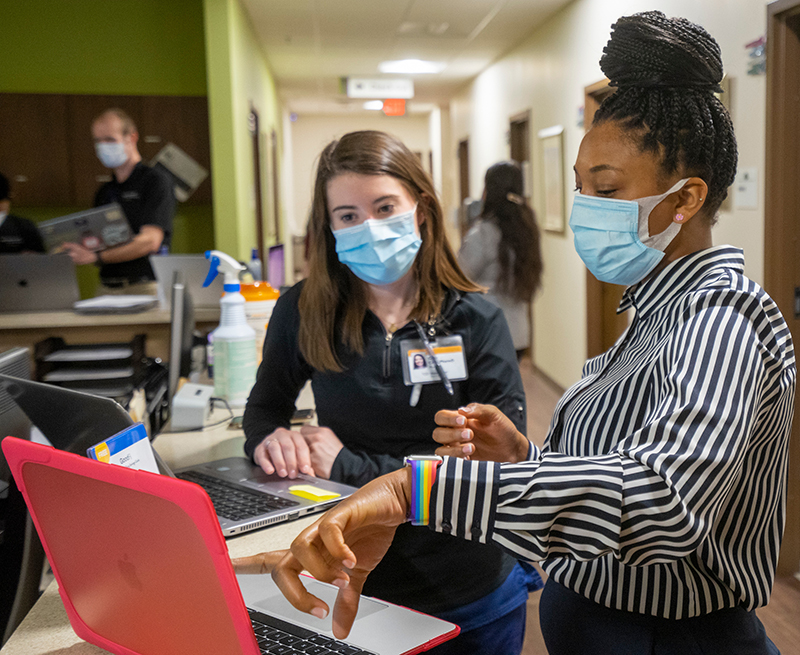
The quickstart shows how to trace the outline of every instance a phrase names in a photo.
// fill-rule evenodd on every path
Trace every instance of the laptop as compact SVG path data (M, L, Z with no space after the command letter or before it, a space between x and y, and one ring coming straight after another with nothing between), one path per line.
M111 652L145 655L169 655L197 653L256 655L260 653L319 653L396 655L418 653L457 635L460 629L453 624L378 600L362 597L354 627L344 642L333 638L330 613L325 621L293 610L282 614L281 609L288 605L268 575L235 577L224 541L208 497L195 485L147 472L106 464L8 436L1 445L27 504L54 573L72 627L79 637ZM305 577L304 583L310 592L323 598L332 609L337 588Z
M225 536L233 536L328 509L355 491L355 487L302 474L292 479L267 474L245 457L232 457L171 471L153 448L161 473L193 482L206 491L214 504L221 529ZM20 379L0 374L0 386L57 449L84 454L88 448L134 424L130 416L115 400L54 385Z
M0 312L19 312L71 310L74 303L80 299L75 267L69 255L65 253L56 255L36 254L17 254L0 256Z
M176 271L182 274L182 280L192 299L195 309L212 308L219 309L221 296L223 295L223 276L219 274L207 288L202 286L209 272L210 263L203 254L183 254L181 255L151 255L149 259L157 280L159 304L162 308L170 309L172 301L172 287Z
M62 244L69 242L77 243L92 251L98 251L124 244L131 240L132 233L122 208L117 202L102 206L41 222L37 226L48 252L57 251Z

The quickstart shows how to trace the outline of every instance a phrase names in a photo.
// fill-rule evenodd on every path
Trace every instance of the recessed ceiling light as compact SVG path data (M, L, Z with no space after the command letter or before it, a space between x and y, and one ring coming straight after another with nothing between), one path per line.
M446 64L438 62L433 62L416 59L404 59L406 60L385 61L380 63L378 67L379 71L383 73L412 74L434 74L439 73L446 68Z
M383 109L383 101L379 100L372 100L364 103L363 106L364 109L367 110L379 111Z

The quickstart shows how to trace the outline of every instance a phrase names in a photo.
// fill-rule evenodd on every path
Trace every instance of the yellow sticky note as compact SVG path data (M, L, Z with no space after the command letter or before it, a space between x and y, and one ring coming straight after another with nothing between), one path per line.
M332 491L313 486L313 485L304 484L302 485L294 485L289 488L290 493L299 497L314 501L321 501L328 500L339 497L340 494Z

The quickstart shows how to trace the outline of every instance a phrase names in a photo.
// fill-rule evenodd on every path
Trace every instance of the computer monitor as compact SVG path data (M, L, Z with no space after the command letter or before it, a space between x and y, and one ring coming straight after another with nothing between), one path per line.
M10 436L26 439L30 437L31 424L28 418L4 389L0 386L0 439ZM28 348L13 348L0 354L0 373L22 379L31 379L31 356Z
M185 289L190 290L195 308L211 308L220 309L220 299L224 292L223 286L224 275L217 275L207 288L202 286L207 276L210 267L210 263L203 254L171 254L169 255L151 255L149 259L157 279L159 302L163 309L171 308L171 290L175 272L180 271L183 275L182 279Z
M275 289L280 289L285 283L285 265L284 248L283 244L278 244L273 246L269 247L268 258L267 278L270 285Z
M169 370L169 395L170 405L177 388L178 382L181 377L188 377L191 371L192 355L192 349L194 340L195 318L192 297L184 282L183 272L179 271L174 271L171 295L170 349Z

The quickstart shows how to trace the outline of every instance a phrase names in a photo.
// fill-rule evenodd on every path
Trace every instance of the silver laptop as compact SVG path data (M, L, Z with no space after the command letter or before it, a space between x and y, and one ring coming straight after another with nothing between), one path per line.
M37 226L48 251L56 250L63 244L68 242L77 243L92 251L98 251L124 244L132 239L132 233L122 208L117 202L41 222Z
M328 509L355 491L354 487L302 474L293 480L267 474L245 457L232 457L171 471L153 449L161 473L197 483L207 491L213 503L224 536L233 536ZM87 449L132 425L134 420L115 400L53 385L20 379L0 374L0 385L49 441L58 449L84 455Z
M182 280L191 297L195 308L219 308L220 299L223 294L223 276L218 275L208 288L202 286L208 274L211 262L205 258L204 254L182 254L178 255L151 255L149 259L158 283L158 292L159 303L162 308L170 309L172 299L172 286L176 272L181 272Z
M74 302L80 300L75 266L68 254L51 255L41 254L14 254L0 256L0 312L22 312L71 310Z

